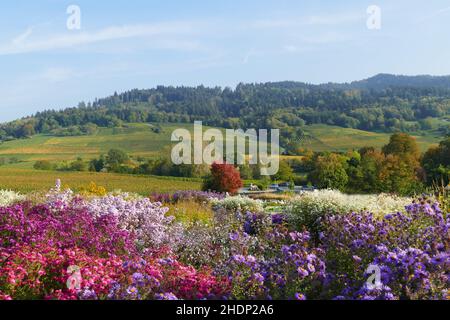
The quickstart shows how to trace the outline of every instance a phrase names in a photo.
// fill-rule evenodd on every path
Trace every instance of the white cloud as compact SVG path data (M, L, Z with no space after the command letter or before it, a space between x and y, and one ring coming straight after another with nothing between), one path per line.
M436 11L429 15L425 16L418 20L418 23L421 23L437 17L450 11L450 7L448 7Z
M17 45L15 46L22 44L25 40L29 38L33 32L33 27L29 27L26 31L18 36L12 40L13 45Z
M296 53L308 51L308 49L304 47L291 44L283 46L283 50L289 53Z
M42 39L30 40L29 38L32 33L32 27L25 32L17 37L9 44L0 47L0 55L9 55L25 53L48 51L60 49L64 49L93 44L101 42L141 37L144 38L150 38L160 36L171 36L192 34L195 30L194 25L190 23L176 22L174 23L167 23L148 25L135 25L113 26L109 27L93 32L70 32L60 35L55 35ZM166 40L165 45L173 49L177 49L189 47L191 49L196 46L191 44L187 45L185 41L177 46L174 41Z
M71 69L70 68L66 68L54 67L55 68L50 68L41 73L38 78L42 80L44 80L52 82L59 82L64 81L73 77L76 76L75 72Z
M270 28L292 28L306 26L324 26L348 24L357 22L361 21L365 21L366 17L365 12L360 13L336 14L313 15L309 16L295 18L281 19L268 19L258 20L250 23L250 27L261 29Z

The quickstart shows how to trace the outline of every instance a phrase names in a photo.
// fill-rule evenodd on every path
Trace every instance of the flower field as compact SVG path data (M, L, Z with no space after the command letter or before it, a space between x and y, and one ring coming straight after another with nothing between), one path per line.
M120 300L225 299L277 299L290 300L323 299L349 300L450 299L450 220L448 211L435 198L407 199L387 195L371 196L348 196L331 191L321 191L278 202L276 213L270 208L271 203L240 197L227 197L222 194L194 191L181 191L174 194L151 194L147 198L137 194L117 192L107 193L104 189L93 186L78 193L63 188L58 181L56 187L46 193L23 195L8 191L0 191L0 299Z

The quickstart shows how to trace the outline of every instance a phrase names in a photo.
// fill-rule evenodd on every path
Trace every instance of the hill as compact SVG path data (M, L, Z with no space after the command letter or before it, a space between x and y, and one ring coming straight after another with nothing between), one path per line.
M44 134L35 135L31 138L9 141L0 144L0 159L15 159L17 163L8 165L17 168L31 168L36 160L48 160L53 162L62 161L72 161L80 157L86 160L95 158L113 148L118 148L123 150L135 157L155 158L165 155L169 155L173 144L170 140L172 131L180 127L192 130L192 124L160 124L158 133L154 132L152 124L133 123L121 128L101 128L94 135L61 137ZM369 132L355 129L323 125L304 126L305 135L301 142L301 147L310 149L314 151L344 151L369 146L380 147L389 141L389 134ZM423 135L416 137L419 147L424 151L440 140L439 136L430 131Z
M450 76L433 76L427 75L409 76L401 75L383 74L379 74L375 76L364 80L352 82L350 85L351 88L357 89L361 89L384 90L388 88L399 87L408 88L439 88L446 89L450 88Z
M374 132L391 133L397 131L416 133L421 130L429 130L429 120L449 118L450 114L450 77L417 76L413 77L381 74L368 79L347 84L333 84L315 85L298 82L282 82L251 84L239 84L236 88L178 87L165 87L161 86L151 89L136 89L86 103L81 102L78 107L59 110L47 110L29 117L0 125L0 140L4 141L32 136L36 134L48 134L62 136L75 136L91 134L99 127L118 127L128 123L192 123L196 120L201 120L210 126L226 128L278 128L283 130L283 144L286 148L289 141L298 139L302 133L297 129L306 125L323 124ZM443 136L450 131L448 122L439 128Z

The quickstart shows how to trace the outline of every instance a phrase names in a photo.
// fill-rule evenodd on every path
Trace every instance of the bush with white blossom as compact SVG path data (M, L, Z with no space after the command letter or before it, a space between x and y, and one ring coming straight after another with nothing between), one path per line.
M385 194L373 195L352 195L344 194L338 191L330 190L317 190L312 192L307 192L295 197L287 203L284 211L289 222L300 228L304 226L308 227L312 227L317 224L319 219L329 214L356 212L367 211L371 212L375 215L382 216L388 213L404 211L406 205L412 202L412 199Z
M0 207L3 207L8 206L17 202L19 202L25 200L26 197L25 196L20 194L13 191L7 190L0 190Z
M236 212L234 211L248 212L246 211L255 212L261 212L264 210L263 201L259 200L252 199L244 196L235 196L231 197L228 197L224 199L220 200L214 199L211 202L215 209L221 208L226 210Z

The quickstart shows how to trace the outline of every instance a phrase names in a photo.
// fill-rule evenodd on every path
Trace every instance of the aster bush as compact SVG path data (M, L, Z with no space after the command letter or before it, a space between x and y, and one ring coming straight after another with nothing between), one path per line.
M107 196L94 198L84 202L83 205L91 214L97 217L108 215L114 216L118 221L119 226L123 229L131 233L135 236L139 246L142 248L157 248L165 245L169 245L178 240L178 225L173 222L174 216L165 216L169 209L165 207L160 203L155 203L146 198L127 200L121 195L116 196L108 195Z
M222 299L227 298L229 290L229 284L226 279L214 276L211 269L205 268L197 270L194 267L182 264L173 257L168 256L163 258L147 257L132 261L126 261L123 265L121 272L121 276L111 287L108 297L110 299L130 300L145 299L167 300L188 299L192 300L199 299Z
M122 263L119 257L113 256L102 258L88 254L83 250L75 247L68 249L63 249L47 243L40 242L32 244L19 244L13 247L0 249L0 257L2 262L0 270L0 291L14 299L49 299L72 300L81 298L82 292L88 291L92 292L92 298L98 299L106 296L112 281L118 277ZM80 268L82 277L80 283L73 287L68 286L68 281L71 276L69 266L76 266Z
M349 299L433 299L442 297L449 289L450 251L450 221L440 209L438 203L422 201L407 206L405 213L398 212L393 214L388 214L381 219L377 219L370 213L353 213L346 215L337 215L329 217L324 221L325 231L321 235L323 248L326 253L327 268L329 275L329 287L332 293L338 293L338 297ZM367 275L366 270L369 265L379 266L381 273L381 281L380 288L368 288L366 284Z
M25 200L26 196L20 194L13 191L5 190L0 190L0 207L8 206L14 203L16 203Z
M87 210L83 208L65 206L57 208L44 204L34 206L27 203L23 203L7 207L0 208L0 247L5 249L22 244L46 243L64 249L68 249L76 247L83 249L87 252L101 256L107 256L113 254L120 254L134 251L133 235L119 227L117 219L113 215L94 216Z
M393 212L402 211L407 204L411 203L412 199L399 197L397 196L384 194L376 195L347 195L338 191L330 190L317 190L313 192L306 192L290 200L285 207L284 211L290 223L299 230L305 227L312 231L317 230L320 226L320 219L328 215L332 215L340 213L343 214L351 212L357 212L368 211L378 216Z
M212 204L214 208L221 209L221 208L229 211L234 212L239 211L244 212L248 211L253 212L263 212L264 210L263 201L259 200L252 199L244 196L235 196L231 197L228 197L221 200L212 200Z

